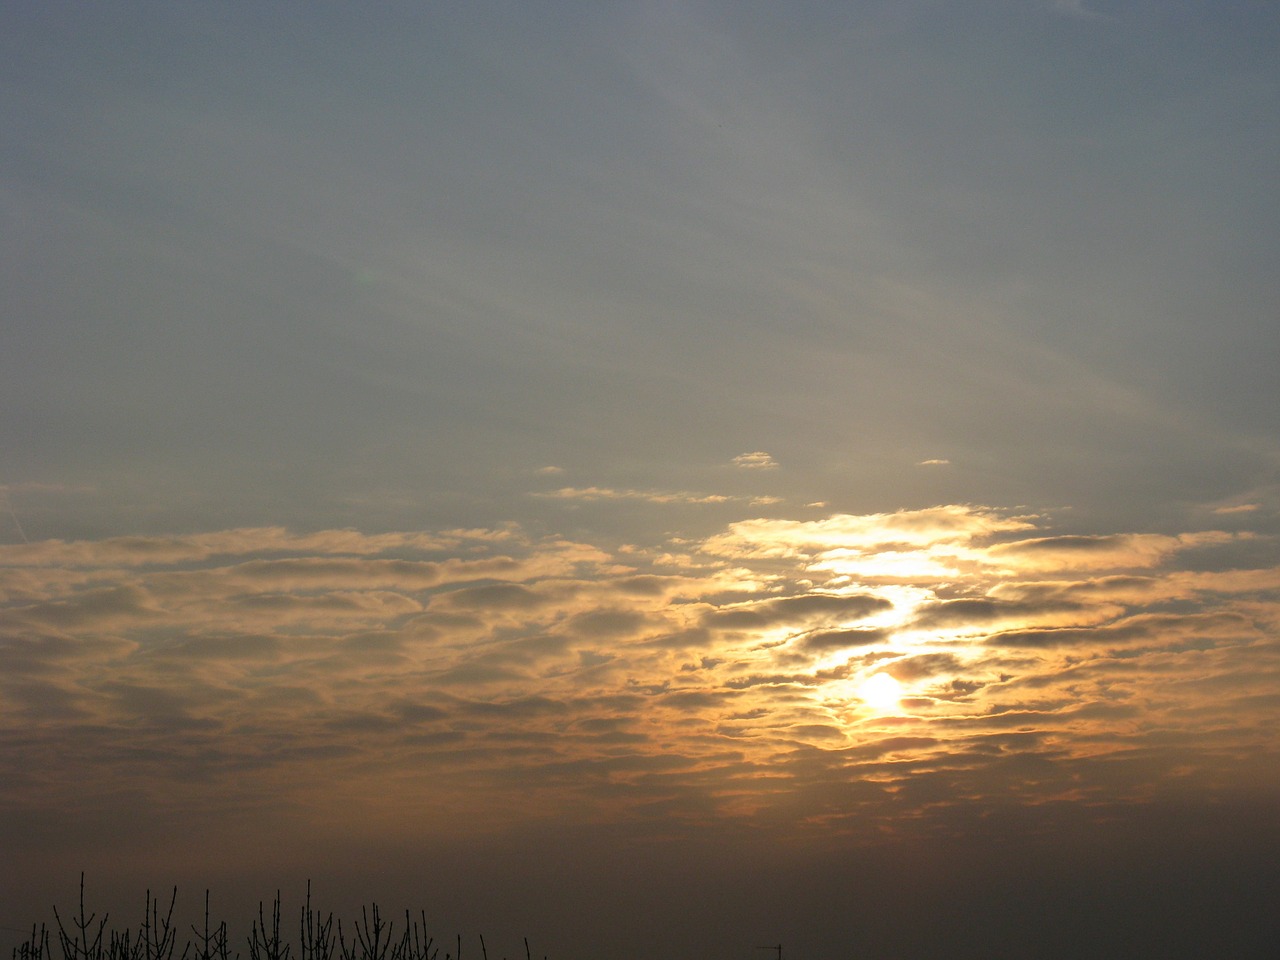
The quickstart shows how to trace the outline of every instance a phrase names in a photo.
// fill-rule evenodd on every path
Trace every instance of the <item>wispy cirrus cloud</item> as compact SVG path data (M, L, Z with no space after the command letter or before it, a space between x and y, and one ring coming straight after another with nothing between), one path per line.
M636 500L659 504L697 504L701 505L738 503L747 503L755 505L767 505L781 502L781 498L767 495L751 496L695 493L680 491L641 490L591 486L587 487L563 487L553 491L535 493L534 496L553 499L593 501L610 500Z

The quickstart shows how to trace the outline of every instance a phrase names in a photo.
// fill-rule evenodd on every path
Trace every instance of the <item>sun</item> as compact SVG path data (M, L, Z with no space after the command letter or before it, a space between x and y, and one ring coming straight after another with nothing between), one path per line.
M902 684L889 674L881 672L874 674L860 684L856 691L858 695L868 707L877 712L887 712L896 709L903 694Z

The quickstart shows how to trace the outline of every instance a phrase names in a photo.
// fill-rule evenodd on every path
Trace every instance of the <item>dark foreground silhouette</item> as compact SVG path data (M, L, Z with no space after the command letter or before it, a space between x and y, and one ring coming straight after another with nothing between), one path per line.
M362 908L360 917L345 930L340 919L335 923L332 913L323 916L312 907L309 882L295 942L281 933L281 902L278 890L268 915L262 902L246 942L249 960L441 960L440 948L427 933L425 910L415 917L406 909L402 927L384 918L377 903ZM241 952L233 949L225 920L212 927L206 890L203 928L193 926L180 952L177 948L179 937L172 918L178 894L175 886L163 915L160 899L147 890L143 918L136 930L107 928L108 917L86 912L83 873L80 877L79 913L65 919L54 906L57 941L63 960L241 960ZM13 960L55 960L51 945L53 931L43 922L33 926L29 939L13 949ZM461 960L461 940L458 936L453 953L444 952L443 960ZM483 960L489 960L482 935L479 940ZM526 938L524 960L532 960Z

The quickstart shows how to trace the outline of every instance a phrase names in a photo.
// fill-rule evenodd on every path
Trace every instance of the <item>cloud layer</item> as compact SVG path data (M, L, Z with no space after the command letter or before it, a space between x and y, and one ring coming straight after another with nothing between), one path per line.
M813 521L743 520L702 541L612 553L586 543L533 538L518 528L368 535L340 530L301 535L273 528L0 547L0 733L11 772L3 791L4 821L30 836L72 819L108 820L139 804L153 820L211 822L245 808L287 812L298 825L336 822L356 795L386 837L506 829L555 818L667 831L767 824L789 832L858 837L951 835L1014 805L1046 818L1098 819L1172 797L1212 798L1279 788L1274 731L1280 712L1280 567L1230 562L1253 538L1240 534L1056 536L1038 518L956 505ZM883 672L902 684L902 700L888 709L864 702L860 684Z

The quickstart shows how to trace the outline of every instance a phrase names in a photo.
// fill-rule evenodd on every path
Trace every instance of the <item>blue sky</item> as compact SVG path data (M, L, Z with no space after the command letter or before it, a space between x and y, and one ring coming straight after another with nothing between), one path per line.
M234 882L275 890L272 873L358 874L336 838L307 861L305 836L365 830L377 849L434 851L484 823L476 848L548 857L563 830L587 830L575 878L647 844L678 901L691 863L736 843L784 873L802 848L887 857L901 890L924 889L892 845L946 834L960 865L996 819L1016 824L1011 842L1142 818L1157 848L1178 834L1172 809L1251 809L1207 836L1231 852L1246 833L1275 837L1276 717L1278 466L1280 16L1269 3L1005 2L178 4L0 4L0 313L0 652L10 667L0 698L5 765L30 772L0 796L35 883L13 902L34 910L81 868L106 874L116 843L134 849L130 878L168 862L186 821L220 838L187 861L230 884L236 871L213 849L283 838ZM811 922L797 893L784 922L814 931L810 957L848 940L838 921ZM612 907L555 951L564 960L606 949ZM751 955L692 919L672 919L694 952ZM859 684L879 672L901 683L896 705L876 705ZM326 757L359 769L354 795L328 785ZM748 886L736 885L723 916L759 916ZM428 802L417 769L465 783ZM1245 877L1264 867L1223 854L1222 870ZM1022 920L989 916L1014 950ZM138 808L158 827L150 842L128 821ZM507 898L496 924L529 920ZM526 790L540 814L517 813Z

